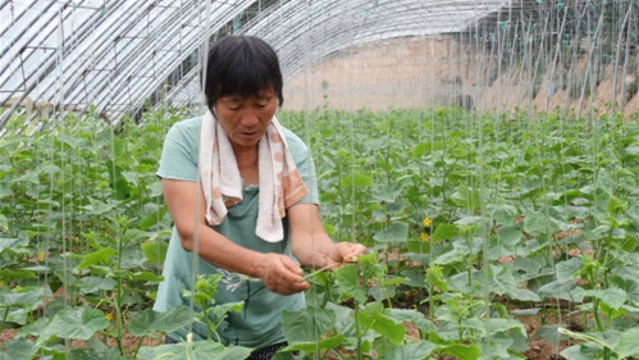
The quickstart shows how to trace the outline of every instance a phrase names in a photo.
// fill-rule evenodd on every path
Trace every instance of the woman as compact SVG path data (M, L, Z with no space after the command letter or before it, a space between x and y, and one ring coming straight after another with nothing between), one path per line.
M198 274L220 273L224 276L215 298L216 304L245 301L241 313L229 313L224 325L218 329L219 340L224 343L256 348L251 358L269 358L285 341L280 324L282 309L296 310L305 307L303 291L309 288L299 264L315 268L334 268L351 261L358 255L367 252L363 244L333 243L322 226L318 210L318 196L313 164L305 144L295 135L280 125L274 115L279 105L283 104L282 77L277 56L269 45L260 39L249 36L226 36L211 48L205 73L205 93L209 110L204 117L181 121L174 125L165 139L158 175L161 179L164 198L175 224L164 268L164 279L159 288L155 310L166 311L180 305L189 305L189 300L182 296L183 290L191 288L193 251L198 249ZM206 338L209 332L201 323L192 326L194 339ZM189 328L168 335L168 341L184 339Z

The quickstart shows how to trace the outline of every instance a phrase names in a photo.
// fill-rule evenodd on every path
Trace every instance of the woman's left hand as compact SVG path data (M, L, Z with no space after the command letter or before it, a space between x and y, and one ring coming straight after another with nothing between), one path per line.
M362 244L343 242L334 244L332 251L330 253L330 258L331 264L335 265L330 267L333 269L338 268L349 263L353 263L357 261L357 257L367 253L367 248Z

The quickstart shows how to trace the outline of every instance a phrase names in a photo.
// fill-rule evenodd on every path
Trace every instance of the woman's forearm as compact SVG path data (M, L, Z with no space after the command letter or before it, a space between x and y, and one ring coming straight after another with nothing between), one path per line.
M234 243L219 233L202 223L195 232L188 231L179 233L183 249L190 252L197 250L199 257L214 266L227 270L231 272L243 274L252 277L259 277L263 271L261 268L263 254L259 252L245 248Z

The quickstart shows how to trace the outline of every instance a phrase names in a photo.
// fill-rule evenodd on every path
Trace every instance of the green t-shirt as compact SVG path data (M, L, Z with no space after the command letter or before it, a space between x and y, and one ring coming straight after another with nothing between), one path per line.
M305 306L303 293L285 296L268 291L260 280L246 278L216 267L203 260L197 258L197 274L224 274L215 299L216 304L244 301L243 309L240 313L229 312L223 325L216 331L222 343L258 348L285 341L280 324L281 313L284 309L297 310ZM243 201L228 208L228 214L220 225L211 227L239 245L260 252L274 252L288 255L293 258L290 247L290 237L286 218L283 219L284 233L284 240L276 243L269 243L256 236L255 231L257 220L259 186L252 185L243 189ZM177 122L166 135L157 175L162 178L196 182L198 178L198 150L202 117ZM163 269L164 281L160 284L154 309L158 311L168 311L179 305L190 306L190 299L182 296L184 289L191 289L194 254L183 249L175 227L174 227ZM307 147L297 136L284 128L284 136L292 156L308 191L307 196L299 202L319 204L314 166ZM193 323L191 328L184 328L169 335L176 340L185 339L187 334L192 330L194 340L207 339L208 331L204 323Z

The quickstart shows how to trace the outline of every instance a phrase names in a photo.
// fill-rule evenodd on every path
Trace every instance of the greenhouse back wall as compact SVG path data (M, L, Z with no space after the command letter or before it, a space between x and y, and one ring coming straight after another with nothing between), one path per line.
M0 360L80 359L467 360L530 359L534 360L639 359L639 0L204 0L88 0L80 1L0 0Z

